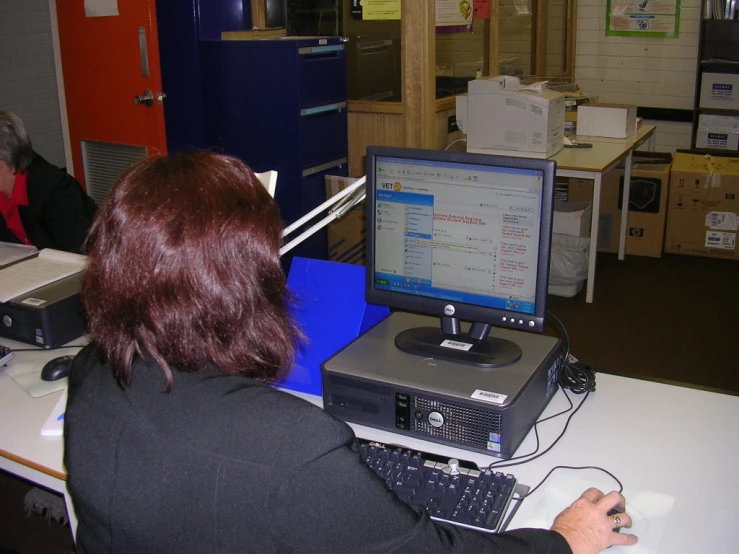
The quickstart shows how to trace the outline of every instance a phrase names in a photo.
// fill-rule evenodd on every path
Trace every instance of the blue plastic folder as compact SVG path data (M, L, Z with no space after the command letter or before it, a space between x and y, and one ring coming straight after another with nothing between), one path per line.
M388 316L390 312L387 307L367 303L364 298L365 282L365 267L356 265L295 257L292 262L287 284L294 298L294 316L302 328L309 341L299 354L293 367L285 378L274 386L318 396L322 395L321 364L344 347Z

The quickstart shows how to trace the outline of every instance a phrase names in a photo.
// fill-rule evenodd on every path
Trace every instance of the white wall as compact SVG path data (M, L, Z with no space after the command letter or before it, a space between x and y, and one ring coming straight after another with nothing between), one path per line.
M65 166L65 159L50 20L49 0L0 0L0 110L12 111L22 118L32 141L35 150L53 164Z
M606 36L606 0L578 0L576 73L576 81L585 93L599 95L600 101L633 104L644 107L688 109L692 111L694 93L701 0L682 0L679 36L675 39ZM656 151L673 151L677 148L690 148L691 123L651 121L657 125L656 138Z

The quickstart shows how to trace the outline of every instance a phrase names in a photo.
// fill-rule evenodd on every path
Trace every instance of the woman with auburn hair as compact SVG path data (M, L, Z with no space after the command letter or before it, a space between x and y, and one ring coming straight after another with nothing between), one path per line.
M279 257L281 223L277 205L248 166L234 158L205 152L144 159L128 169L115 185L96 217L88 239L89 263L82 290L91 341L75 359L70 376L64 435L68 487L78 518L77 553L209 553L224 552L295 553L421 552L594 553L613 543L636 542L635 536L615 534L607 510L624 501L616 492L604 495L592 489L558 517L552 530L526 529L491 535L434 523L423 508L406 506L358 457L351 428L315 406L268 385L291 365L301 334L289 311L286 284ZM627 514L620 514L624 527L630 524Z

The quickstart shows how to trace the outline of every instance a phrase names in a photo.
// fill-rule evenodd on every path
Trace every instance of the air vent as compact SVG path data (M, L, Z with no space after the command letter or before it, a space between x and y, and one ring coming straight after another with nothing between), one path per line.
M420 411L426 414L433 411L437 411L443 415L445 422L443 426L439 428L434 427L428 422L426 417L420 418L412 417L414 430L431 436L458 444L462 444L479 449L486 449L491 433L501 433L502 419L500 414L451 402L442 401L416 396L413 400L413 412Z
M136 161L147 157L146 147L93 141L87 141L81 140L85 178L88 193L98 205L102 203L113 185L126 168Z

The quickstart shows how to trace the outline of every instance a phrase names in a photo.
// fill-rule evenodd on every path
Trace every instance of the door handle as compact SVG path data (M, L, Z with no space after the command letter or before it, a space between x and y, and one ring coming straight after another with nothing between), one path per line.
M142 95L135 95L135 102L138 106L142 104L148 107L153 106L154 100L154 96L151 91L147 89L143 93Z
M157 92L156 95L156 99L158 104L162 104L164 100L167 96L167 94L163 92Z

